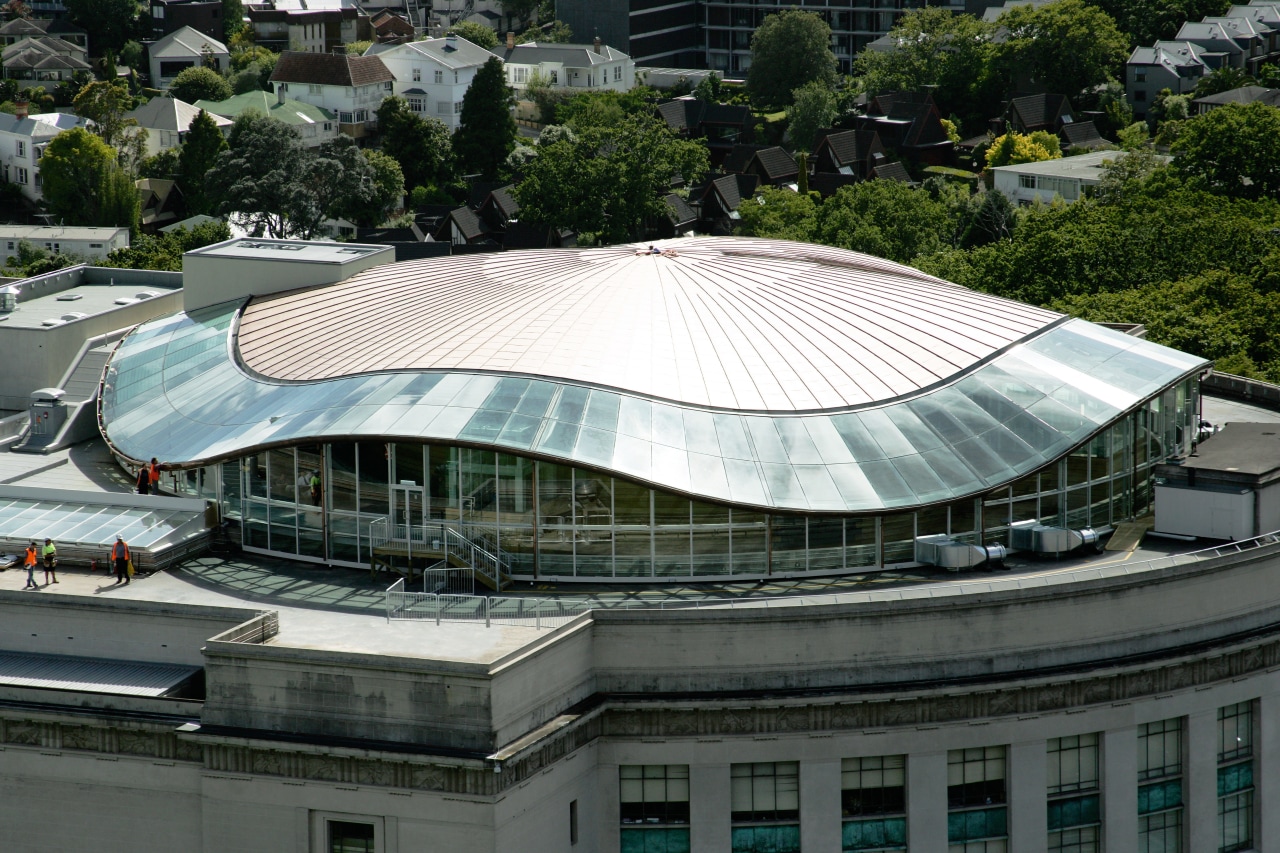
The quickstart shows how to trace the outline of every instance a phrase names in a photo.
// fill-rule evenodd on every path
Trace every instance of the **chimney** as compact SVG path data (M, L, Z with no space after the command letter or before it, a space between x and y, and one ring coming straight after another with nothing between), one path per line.
M24 97L15 98L14 105L14 114L18 120L29 118L29 101Z
M513 50L515 46L515 33L512 31L508 31L506 35L506 50Z
M600 54L602 42L599 36L596 36L593 41L594 48L595 54Z

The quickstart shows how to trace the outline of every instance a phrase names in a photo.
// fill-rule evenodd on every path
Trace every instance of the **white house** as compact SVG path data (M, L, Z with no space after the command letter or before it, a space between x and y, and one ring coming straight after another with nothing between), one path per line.
M158 88L167 89L179 73L187 68L205 64L222 74L229 66L229 53L225 44L186 25L160 39L150 46L149 63L152 85Z
M324 109L311 104L285 98L282 93L275 95L261 91L253 91L237 95L223 101L200 100L193 106L231 121L250 110L269 116L293 127L297 132L304 146L314 148L338 136L338 128L334 116Z
M117 227L35 226L0 224L0 257L4 258L6 263L17 257L18 247L23 241L50 252L74 255L89 260L103 260L113 250L130 247L129 227Z
M157 97L125 114L124 118L136 120L138 128L147 130L147 156L153 156L161 151L177 147L182 143L191 124L199 114L199 108L173 97ZM225 134L234 122L216 114L208 113L214 122Z
M444 37L396 45L372 45L365 56L376 55L395 76L394 93L406 99L411 110L420 116L438 119L452 130L458 128L463 97L476 73L492 56L490 52L462 38L450 35Z
M1001 191L1015 204L1028 205L1038 200L1047 204L1057 197L1067 202L1074 202L1083 196L1088 188L1098 186L1107 166L1124 153L1108 150L1052 160L996 167L991 170L994 176L994 188Z
M340 132L356 138L363 136L376 122L376 111L384 99L393 93L395 77L378 56L350 56L343 53L312 53L287 51L280 56L270 79L278 96L283 96L319 107L337 116Z
M71 128L88 126L87 120L70 113L47 113L28 116L25 103L19 105L17 114L0 113L0 179L18 185L24 196L33 201L40 201L42 197L40 174L38 170L38 162L48 142L60 133Z
M519 93L523 91L536 74L556 88L628 91L635 86L635 63L629 56L601 43L598 37L592 45L572 44L539 44L535 42L515 44L513 34L508 33L506 45L494 49L492 53L504 61L509 85Z

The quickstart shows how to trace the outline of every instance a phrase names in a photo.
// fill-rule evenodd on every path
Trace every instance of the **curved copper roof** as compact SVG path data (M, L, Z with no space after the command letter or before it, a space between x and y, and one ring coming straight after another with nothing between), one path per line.
M713 238L660 242L667 255L638 254L645 246L515 252L403 262L371 269L337 285L255 299L244 312L238 335L239 353L248 368L269 379L311 381L388 370L441 370L534 376L605 388L701 407L768 412L807 411L857 406L912 394L947 379L1062 319L1056 313L964 289L901 265L849 251L796 243L735 238Z

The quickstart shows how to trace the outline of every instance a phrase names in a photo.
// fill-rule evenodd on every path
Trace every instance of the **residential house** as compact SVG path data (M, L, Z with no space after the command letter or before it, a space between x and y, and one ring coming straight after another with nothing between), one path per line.
M905 165L900 160L878 164L873 167L871 178L879 180L890 180L915 186L916 182L911 177Z
M755 175L739 174L711 177L706 183L690 191L688 202L698 214L698 231L714 235L727 235L732 233L735 224L740 218L739 209L742 203L753 198L760 181Z
M134 120L139 128L147 131L147 155L152 156L162 151L178 147L183 142L191 124L201 112L200 108L172 97L156 97L125 114L124 118ZM208 113L214 122L224 133L228 132L233 122L219 115Z
M380 44L400 44L412 41L416 32L413 24L404 17L388 10L382 10L371 16L370 21L374 36L373 40Z
M252 91L221 101L197 100L195 107L232 121L246 111L253 110L281 121L293 127L299 133L303 146L316 147L338 136L338 123L333 115L321 107L261 91Z
M567 89L609 90L626 92L635 86L635 65L630 57L604 44L597 37L592 45L529 42L515 45L513 33L508 33L506 45L494 49L492 53L503 60L509 85L520 95L533 79L540 78L553 87Z
M666 210L666 216L655 225L656 237L660 239L687 236L694 231L697 221L697 214L684 198L672 192L663 199Z
M1250 50L1237 40L1240 31L1219 21L1207 21L1203 22L1184 22L1175 37L1176 41L1192 42L1203 49L1202 56L1212 68L1232 67L1247 71Z
M337 116L340 131L358 139L373 129L376 123L376 111L385 98L393 94L395 77L378 56L351 56L344 53L311 53L287 51L280 56L270 79L277 94L317 106Z
M77 73L92 74L92 67L88 61L86 48L78 44L55 37L25 37L5 47L0 53L0 62L4 78L32 82L58 82L70 79Z
M901 157L927 165L949 165L955 158L955 147L941 122L941 116L930 93L896 92L879 95L869 103L866 115L856 118L856 129L877 131L884 147L897 151Z
M755 175L759 180L761 185L780 186L794 183L797 179L799 172L797 163L794 157L780 146L768 146L753 152L743 167L738 170L741 174Z
M41 38L48 37L61 39L88 49L88 35L86 31L66 20L56 19L47 20L43 19L15 18L0 25L0 45L10 45L27 38Z
M1274 107L1280 107L1280 89L1274 89L1252 85L1238 88L1210 96L1195 99L1191 102L1194 114L1198 115L1206 113L1221 106L1232 103L1246 104L1259 101Z
M152 23L152 38L159 40L169 34L186 27L193 28L211 39L221 39L225 37L226 27L223 18L224 7L221 0L150 0L150 12Z
M814 173L829 173L853 176L859 179L867 179L874 164L887 155L876 130L830 130L820 131L809 159L810 167Z
M1091 149L1114 148L1112 144L1102 137L1094 121L1090 120L1063 124L1058 134L1061 141L1061 145L1064 150L1077 149Z
M1097 151L1076 156L1037 162L995 167L991 169L994 177L994 188L1004 193L1011 201L1024 206L1037 201L1047 203L1058 197L1067 202L1073 202L1084 196L1089 189L1098 185L1104 174L1106 167L1117 158L1118 154L1112 151Z
M458 129L463 97L476 73L492 56L488 51L460 37L450 35L445 37L392 45L374 45L365 53L366 57L376 56L394 76L393 94L404 98L413 112L421 117L438 119L452 130Z
M92 261L105 259L110 252L130 245L130 233L128 227L30 226L26 225L0 224L0 256L6 264L17 257L18 247L24 241L35 247L49 252L73 255Z
M659 114L673 131L687 138L703 139L707 147L712 168L719 167L735 145L752 142L754 132L754 121L749 108L741 105L727 105L698 99L691 96L684 96L658 105Z
M186 204L180 189L174 180L150 178L134 181L138 191L140 206L140 225L144 230L154 233L162 227L182 220L186 213Z
M28 116L26 102L19 102L16 114L0 113L0 179L17 185L25 197L35 203L42 199L41 180L38 167L38 162L48 142L64 130L88 126L88 120L70 113L46 113Z
M289 4L284 0L263 6L246 7L245 15L254 31L256 43L277 52L293 50L312 53L329 53L344 49L344 44L362 40L371 40L372 30L367 17L363 15L358 7L315 8L314 4L306 4L300 8L297 3Z
M1074 121L1074 111L1067 96L1058 94L1034 94L1013 98L1009 102L1004 113L1005 129L1025 134L1041 131L1057 134L1063 124Z
M205 65L220 73L228 69L230 60L229 52L225 44L189 26L185 26L168 34L149 46L149 65L152 85L156 88L167 89L180 72L191 67Z
M488 242L495 246L498 244L491 237L487 227L471 207L463 206L450 211L434 236L436 240L451 242L454 246L469 245L477 245Z
M1257 74L1263 64L1275 62L1280 56L1280 46L1276 43L1280 36L1275 25L1264 23L1259 16L1243 15L1232 15L1219 17L1204 17L1200 24L1218 26L1243 51L1244 69L1248 74Z
M1207 59L1205 49L1189 41L1159 41L1149 48L1141 47L1135 48L1126 64L1125 79L1126 96L1136 118L1144 118L1149 105L1160 91L1168 89L1174 94L1188 94L1194 91L1199 80L1213 70Z

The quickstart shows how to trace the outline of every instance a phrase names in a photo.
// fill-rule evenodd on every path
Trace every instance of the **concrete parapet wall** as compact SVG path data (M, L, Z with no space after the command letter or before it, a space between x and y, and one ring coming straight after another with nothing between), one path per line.
M80 656L117 660L202 666L201 649L207 639L254 618L256 612L251 610L64 595L42 597L20 591L0 591L0 648L6 651Z

